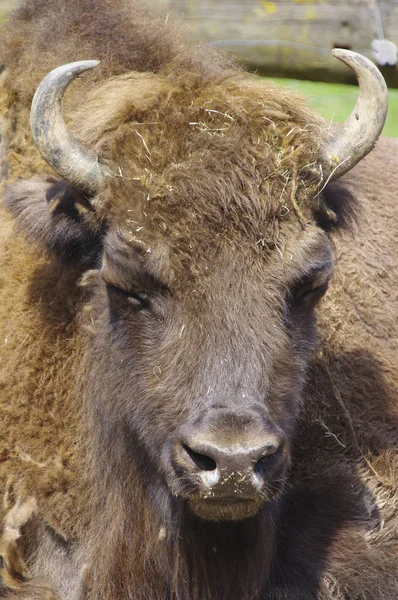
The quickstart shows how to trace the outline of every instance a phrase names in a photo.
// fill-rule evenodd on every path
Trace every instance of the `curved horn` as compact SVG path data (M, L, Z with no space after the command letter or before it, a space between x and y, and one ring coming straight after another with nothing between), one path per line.
M324 145L325 156L329 166L329 176L327 182L337 179L343 175L351 169L372 150L382 131L386 117L388 102L388 90L383 77L375 65L366 57L351 51L339 49L333 49L332 54L352 69L358 79L359 89L359 96L354 110L333 138Z
M84 149L70 133L63 119L61 111L61 100L68 85L74 78L85 71L98 65L100 61L91 60L75 62L61 66L53 70L42 80L33 98L30 117L33 137L35 144L45 161L62 177L77 188L90 194L94 194L98 191L102 176L97 159Z

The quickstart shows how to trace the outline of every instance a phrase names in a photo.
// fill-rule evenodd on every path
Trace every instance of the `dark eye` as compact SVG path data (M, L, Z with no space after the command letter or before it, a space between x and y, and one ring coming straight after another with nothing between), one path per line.
M150 301L148 295L144 292L128 292L115 286L107 284L107 289L110 299L118 305L129 306L133 308L134 310L139 311L148 309L150 306Z
M328 282L321 284L315 287L312 285L301 286L296 289L292 295L295 304L305 306L310 306L316 303L326 292L328 288Z

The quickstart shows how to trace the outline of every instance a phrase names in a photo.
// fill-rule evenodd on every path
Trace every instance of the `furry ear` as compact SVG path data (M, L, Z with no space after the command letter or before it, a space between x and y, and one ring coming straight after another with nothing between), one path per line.
M327 185L320 196L314 209L314 215L319 226L323 228L327 232L341 229L350 231L357 220L358 208L358 201L354 191L354 187L352 182L347 176L341 180L338 180Z
M86 268L93 268L97 263L102 251L102 241L105 229L105 223L98 216L85 196L65 182L50 178L44 179L37 178L29 180L21 180L7 188L5 198L5 204L14 215L18 225L30 241L57 258L63 263L80 265Z

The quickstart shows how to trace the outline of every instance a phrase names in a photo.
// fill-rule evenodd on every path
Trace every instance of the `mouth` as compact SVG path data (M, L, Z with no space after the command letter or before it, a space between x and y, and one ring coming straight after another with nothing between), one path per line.
M212 521L238 521L255 516L264 503L264 499L242 498L227 497L219 498L205 498L195 496L187 499L189 505L193 513L202 519Z

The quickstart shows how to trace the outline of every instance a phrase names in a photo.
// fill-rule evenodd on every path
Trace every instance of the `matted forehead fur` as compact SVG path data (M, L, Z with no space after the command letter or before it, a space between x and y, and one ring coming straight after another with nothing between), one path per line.
M265 84L247 75L229 76L204 84L201 77L186 72L177 77L175 73L168 75L134 73L120 76L104 83L89 94L80 110L74 116L72 126L82 140L95 151L104 167L104 185L100 195L99 204L110 225L117 228L127 240L142 245L148 250L162 238L176 252L191 257L215 250L217 243L247 245L254 249L274 248L278 242L281 226L291 224L296 231L306 222L314 221L311 215L322 180L320 147L325 136L325 122L308 109L302 98L293 91L271 84Z

